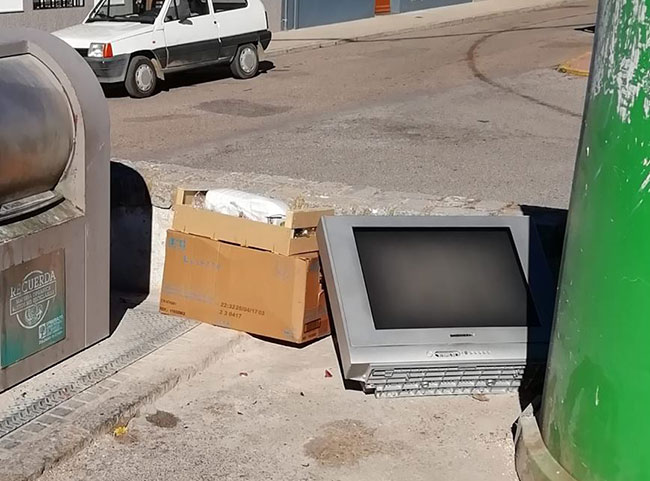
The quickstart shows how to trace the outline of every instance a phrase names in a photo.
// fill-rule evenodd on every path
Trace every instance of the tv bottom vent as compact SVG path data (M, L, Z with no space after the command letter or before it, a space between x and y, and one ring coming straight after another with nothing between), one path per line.
M395 367L373 368L364 386L365 392L374 392L376 397L404 397L434 395L446 395L496 393L503 393L515 391L520 387L526 364L494 365L446 366L419 368Z

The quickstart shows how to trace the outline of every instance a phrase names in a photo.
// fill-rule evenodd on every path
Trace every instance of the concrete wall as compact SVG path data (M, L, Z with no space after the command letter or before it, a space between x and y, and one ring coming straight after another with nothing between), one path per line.
M287 4L287 28L301 28L373 17L375 8L375 0L286 0Z
M266 8L268 14L269 24L271 31L276 32L282 30L283 8L283 0L262 0Z
M32 0L23 0L23 12L17 13L0 13L0 28L13 26L30 27L50 32L79 23L82 21L94 5L93 0L85 0L85 7L63 8L59 9L33 10L33 4Z
M469 3L473 0L391 0L391 13L401 13L431 8L464 3Z
M86 0L86 7L67 8L46 10L33 10L32 4L32 0L23 0L23 12L11 13L4 13L0 12L0 28L5 27L16 26L36 28L50 32L76 24L80 23L85 17L94 5L93 0ZM273 32L282 30L283 6L283 0L263 0L268 13L270 28Z

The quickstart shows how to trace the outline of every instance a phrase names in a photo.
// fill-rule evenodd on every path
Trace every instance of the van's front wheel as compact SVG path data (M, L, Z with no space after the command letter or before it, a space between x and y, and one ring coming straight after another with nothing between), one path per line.
M231 63L231 70L234 77L241 79L248 79L257 75L259 68L259 60L257 48L254 44L246 44L238 47L236 54Z
M125 82L125 88L130 96L136 98L143 98L151 96L155 91L157 82L157 78L154 66L149 58L142 56L137 56L132 58L127 71Z

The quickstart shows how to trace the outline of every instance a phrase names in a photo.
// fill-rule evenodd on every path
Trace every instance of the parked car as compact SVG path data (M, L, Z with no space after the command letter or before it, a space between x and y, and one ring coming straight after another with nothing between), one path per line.
M271 40L266 9L260 0L101 0L81 24L53 33L79 52L86 60L101 83L123 83L130 96L138 98L148 97L155 92L158 80L164 80L166 74L214 64L229 64L235 77L243 79L254 77L259 70L259 50L267 48Z

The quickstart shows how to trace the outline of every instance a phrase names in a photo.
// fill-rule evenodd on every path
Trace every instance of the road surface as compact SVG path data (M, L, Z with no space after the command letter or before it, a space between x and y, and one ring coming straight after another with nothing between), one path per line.
M587 79L554 72L554 66L589 49L594 35L579 29L594 24L595 3L587 2L537 12L515 14L443 28L437 28L271 58L264 64L268 71L249 82L230 79L227 69L214 68L195 73L181 73L167 82L166 90L151 99L135 100L111 92L110 106L113 132L113 156L121 158L178 164L208 169L281 175L326 182L333 181L384 189L508 201L557 207L567 204Z

